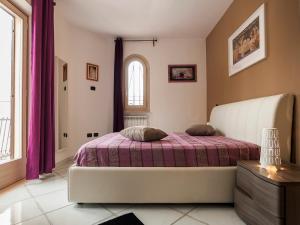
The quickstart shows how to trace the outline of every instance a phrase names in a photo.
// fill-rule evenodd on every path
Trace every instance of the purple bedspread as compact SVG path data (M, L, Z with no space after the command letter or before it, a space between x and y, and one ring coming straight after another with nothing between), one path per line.
M77 166L98 167L160 167L190 167L213 166L235 166L238 160L258 160L260 155L260 148L258 145L225 137L221 136L191 136L185 133L170 133L169 136L159 141L149 142L142 142L132 141L124 137L118 133L111 133L84 144L79 150L75 156Z

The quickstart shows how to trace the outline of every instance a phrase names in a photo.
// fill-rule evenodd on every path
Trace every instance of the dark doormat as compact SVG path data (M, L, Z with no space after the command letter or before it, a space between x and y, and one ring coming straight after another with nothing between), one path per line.
M123 215L111 220L105 222L98 225L144 225L133 213L129 213L124 215Z

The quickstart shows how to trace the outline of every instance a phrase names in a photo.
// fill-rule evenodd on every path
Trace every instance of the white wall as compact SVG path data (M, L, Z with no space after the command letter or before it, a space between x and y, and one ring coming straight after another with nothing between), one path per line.
M124 45L124 58L132 54L139 54L145 57L149 63L150 69L150 124L151 126L160 128L168 132L173 131L184 131L189 126L195 123L202 123L206 122L206 47L205 40L194 38L192 39L160 39L154 48L151 43L137 42L126 42ZM197 82L179 83L168 83L168 64L197 64Z
M68 83L69 87L68 122L68 139L69 146L68 150L57 153L56 161L59 161L74 154L80 145L92 139L86 137L87 132L99 132L99 136L112 131L113 99L113 72L114 44L112 39L104 39L95 34L85 31L74 26L65 21L59 10L59 5L57 5L55 15L55 55L68 63ZM99 65L99 81L97 82L86 80L86 64L87 62ZM97 91L91 91L89 86L95 86Z
M101 135L112 131L113 117L113 73L114 51L114 42L113 38L104 38L96 34L83 30L72 25L65 21L60 11L59 2L56 7L55 18L55 55L68 63L69 95L69 113L68 117L69 131L69 143L71 143L67 151L59 152L56 160L59 161L67 157L75 154L80 145L92 139L85 138L88 132L97 132ZM139 54L144 56L148 61L150 68L150 124L151 126L160 128L168 132L173 131L183 131L190 125L196 123L202 123L206 122L206 57L205 40L196 39L160 39L154 48L151 43L128 42L124 43L124 58L131 54ZM197 82L193 83L168 83L168 64L197 64L198 76ZM98 64L100 67L99 82L86 81L86 62ZM90 91L89 88L91 85L96 86L96 92Z

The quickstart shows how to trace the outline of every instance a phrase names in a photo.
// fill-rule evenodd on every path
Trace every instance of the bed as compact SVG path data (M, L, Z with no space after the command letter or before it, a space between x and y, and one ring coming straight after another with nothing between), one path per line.
M151 143L130 143L119 134L109 134L94 141L83 145L78 153L76 164L70 168L69 173L68 191L70 201L80 203L229 203L233 202L233 190L235 179L236 161L240 159L255 159L259 157L257 145L260 145L261 130L265 127L277 127L280 132L281 155L283 160L289 161L291 149L291 135L293 100L293 96L289 94L272 96L233 103L214 107L211 114L209 123L216 128L219 134L225 136L207 137L194 137L180 133L171 133L164 141ZM208 148L217 149L217 151L204 151ZM137 150L144 149L143 154ZM116 146L110 145L117 142ZM137 144L144 145L136 147ZM135 146L134 151L131 146Z
M186 133L171 133L165 138L159 141L145 142L133 141L124 137L119 133L110 133L87 143L81 146L74 158L76 159L76 166L85 167L203 167L208 166L212 167L221 166L236 166L238 160L258 160L260 155L260 146L252 143L238 140L222 136L191 136Z

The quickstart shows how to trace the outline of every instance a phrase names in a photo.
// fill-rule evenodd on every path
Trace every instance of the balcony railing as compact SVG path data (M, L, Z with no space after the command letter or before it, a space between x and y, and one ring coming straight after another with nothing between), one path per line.
M9 159L11 157L10 144L11 122L10 124L10 118L0 118L0 161L3 160Z

